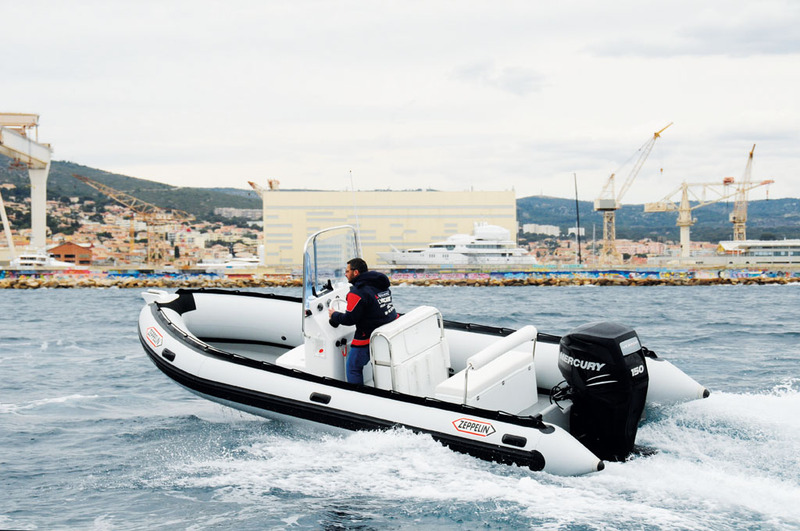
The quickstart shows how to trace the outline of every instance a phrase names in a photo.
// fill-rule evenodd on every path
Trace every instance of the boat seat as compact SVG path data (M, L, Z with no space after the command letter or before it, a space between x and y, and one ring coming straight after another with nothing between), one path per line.
M420 396L433 396L437 385L448 378L450 366L449 348L445 339L442 316L437 309L429 306L420 306L389 323L378 328L372 333L370 341L370 355L374 387Z
M445 401L516 414L532 406L538 399L536 373L534 363L534 354L537 331L534 326L527 326L488 346L468 359L466 368L436 386L435 398ZM518 347L533 340L532 346Z

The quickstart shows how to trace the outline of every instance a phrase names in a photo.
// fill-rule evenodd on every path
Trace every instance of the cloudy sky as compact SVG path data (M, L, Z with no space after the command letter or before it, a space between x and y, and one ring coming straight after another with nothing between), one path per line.
M658 141L623 202L658 201L685 181L702 183L743 176L750 148L756 143L753 180L774 179L769 198L800 196L800 1L645 1L320 1L310 0L76 1L0 0L0 36L4 45L0 78L0 112L27 112L40 114L39 140L53 144L53 158L180 186L247 188L247 180L278 179L285 188L356 189L515 190L519 198L538 194L574 198L573 174L577 175L580 199L593 200L613 172L621 185L653 133L674 121ZM764 199L764 187L751 192L751 199Z

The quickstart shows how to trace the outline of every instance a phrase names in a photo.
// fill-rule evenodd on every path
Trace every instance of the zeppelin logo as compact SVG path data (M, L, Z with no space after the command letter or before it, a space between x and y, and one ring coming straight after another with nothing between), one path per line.
M163 343L163 337L157 329L153 327L149 327L146 332L146 337L151 344L155 347L160 347Z
M600 371L605 365L605 363L594 362L590 362L586 360L582 360L568 355L563 352L562 351L559 355L560 361L568 365L591 371Z
M491 435L496 431L493 426L489 423L465 418L461 418L451 422L458 431L484 437Z

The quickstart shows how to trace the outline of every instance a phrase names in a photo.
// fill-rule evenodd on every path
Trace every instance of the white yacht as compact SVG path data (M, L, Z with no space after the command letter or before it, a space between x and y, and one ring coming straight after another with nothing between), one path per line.
M691 265L722 268L739 268L758 267L762 268L797 267L800 263L800 239L787 239L783 240L764 240L720 241L714 254L709 253L705 254L692 252L690 258L678 258L674 256L661 256L649 258L647 263L658 266Z
M12 268L19 269L28 269L33 268L37 269L46 268L73 268L82 269L84 268L72 263L59 261L47 253L37 252L23 252L13 259L10 264Z
M224 262L200 262L195 265L199 268L203 268L208 272L224 270L253 269L257 268L260 264L260 259L257 257L239 257L229 256Z
M393 267L495 267L499 268L528 267L538 263L534 255L519 247L511 238L509 231L502 227L485 223L475 223L473 234L455 234L443 241L431 243L423 248L413 248L402 251L395 249L391 252L381 252L377 253L380 260Z
M791 240L756 240L734 241L720 241L717 251L718 255L724 256L728 265L800 265L800 240L795 239Z

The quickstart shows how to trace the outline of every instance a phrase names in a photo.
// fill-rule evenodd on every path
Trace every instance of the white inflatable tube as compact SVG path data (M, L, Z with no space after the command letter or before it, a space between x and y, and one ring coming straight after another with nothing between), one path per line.
M552 474L566 476L574 476L603 470L606 464L566 431L558 426L553 426L554 430L551 434L543 434L536 444L536 449L545 456L545 464L544 471Z
M661 358L645 358L649 377L647 397L647 403L669 404L708 397L710 393L707 389L668 361Z
M649 377L648 390L646 400L647 404L667 404L683 402L707 397L710 393L706 388L668 361L662 358L653 358L645 357ZM538 342L535 363L539 388L549 389L562 382L564 378L559 369L557 359L559 350L557 344Z

